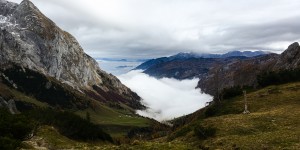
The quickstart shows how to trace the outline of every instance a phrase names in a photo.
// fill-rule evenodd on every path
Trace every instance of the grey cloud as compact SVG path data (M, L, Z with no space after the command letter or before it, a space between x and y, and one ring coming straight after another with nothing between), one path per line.
M138 58L149 58L169 55L184 51L219 53L223 53L233 50L267 50L280 52L284 50L289 44L300 39L300 29L298 28L300 24L300 1L296 0L272 0L272 3L268 0L237 1L235 0L213 0L207 1L191 0L181 1L167 0L163 1L159 0L92 0L88 2L83 0L49 0L45 1L37 0L32 0L45 14L57 23L60 27L74 35L78 40L87 53L95 57L115 57ZM12 0L19 3L22 0Z

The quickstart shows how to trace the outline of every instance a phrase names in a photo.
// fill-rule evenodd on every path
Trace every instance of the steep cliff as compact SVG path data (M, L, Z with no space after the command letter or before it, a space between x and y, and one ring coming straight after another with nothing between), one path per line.
M70 86L79 91L84 92L96 99L100 97L106 101L119 101L131 105L131 103L136 103L130 107L140 108L144 107L139 102L140 98L134 93L120 82L117 78L110 74L106 73L100 69L96 61L86 54L73 36L56 26L57 25L40 12L38 8L28 0L24 0L19 4L8 2L4 0L0 0L0 54L0 65L5 68L11 64L34 70L47 76L53 77L61 82Z

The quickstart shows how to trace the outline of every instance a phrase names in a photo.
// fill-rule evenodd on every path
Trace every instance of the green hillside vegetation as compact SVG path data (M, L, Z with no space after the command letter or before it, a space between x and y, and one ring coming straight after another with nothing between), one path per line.
M0 78L0 96L7 100L12 99L16 101L17 107L23 113L16 115L11 115L4 111L1 111L1 115L0 136L0 143L6 143L1 145L0 149L14 149L19 146L30 149L40 149L44 147L55 149L173 149L300 149L299 141L300 137L300 122L299 118L300 114L299 108L300 102L300 82L297 82L299 77L294 75L298 70L289 70L291 71L272 72L266 73L259 76L258 81L260 89L256 89L247 87L247 97L250 114L241 114L244 110L244 96L241 94L245 87L236 87L225 89L221 93L223 97L221 101L217 100L212 103L208 106L192 114L172 120L173 127L171 128L150 119L135 115L132 109L122 104L116 103L105 104L99 101L94 100L75 92L65 94L75 101L71 101L72 107L64 107L64 104L60 105L53 103L52 99L44 100L40 100L39 94L32 94L25 88L22 90L14 88ZM54 88L52 92L65 95L58 88ZM25 136L34 131L34 136L28 140ZM14 131L20 131L21 135L13 135ZM54 79L46 79L48 80L56 84ZM84 99L89 103L81 103ZM283 79L277 81L278 77ZM12 127L7 130L7 126ZM30 83L24 84L30 86ZM75 98L71 96L79 96Z
M136 115L130 110L122 109L120 110L111 108L100 102L93 100L87 99L93 102L93 108L83 109L63 109L74 113L78 115L83 118L86 118L86 114L89 113L91 122L105 127L106 131L114 135L118 136L122 136L126 135L128 131L132 128L139 127L145 127L150 126L152 121L146 118L141 117ZM0 96L6 99L10 99L12 98L16 100L17 108L21 111L27 111L32 109L41 108L49 108L56 109L55 106L52 106L45 102L40 101L33 97L34 96L29 96L10 87L4 84L0 83ZM114 127L111 129L108 127Z
M83 147L87 149L300 149L299 141L300 135L300 122L299 118L300 114L299 108L300 104L300 82L296 82L279 85L269 86L252 92L248 92L247 97L250 114L241 114L244 110L244 98L242 95L225 99L219 103L214 103L190 115L173 120L173 132L169 135L166 128L166 133L158 138L146 139L136 137L123 141L118 145L106 143L100 142L79 142L63 136L54 128L48 126L44 126L39 129L35 140L39 137L46 137L43 142L48 142L48 145L54 145L58 148L70 148Z
M118 102L118 100L114 100L110 103L105 103L91 98L73 89L69 86L61 83L55 79L50 77L47 77L37 72L17 66L13 66L8 69L0 70L1 75L0 78L0 96L6 100L15 99L17 107L21 112L25 112L29 110L43 108L49 108L60 111L63 110L71 112L85 119L86 119L86 114L89 114L89 120L93 123L99 126L114 137L124 137L131 129L141 127L149 127L153 124L157 124L157 122L137 115L135 114L133 109L126 105ZM15 89L14 85L9 80L12 80L18 86ZM8 81L6 77L8 77Z
M300 81L300 69L295 69L291 70L283 70L276 72L272 71L270 72L266 72L259 75L258 74L257 81L258 79L258 84L263 87L271 85L277 85L290 82L296 82Z
M189 116L178 119L175 123L184 125L178 125L173 134L169 136L169 140L178 139L192 144L196 147L204 149L285 149L299 149L300 145L299 141L300 135L300 122L299 118L300 114L300 82L274 86L270 86L247 94L248 106L251 113L249 114L242 114L244 107L244 96L239 96L228 99L224 99L220 104L215 103ZM207 111L211 111L208 114Z
M0 109L0 149L6 150L15 149L20 146L22 141L25 140L32 131L34 127L34 125L31 119L26 116L20 114L14 115L10 114L7 110L3 109Z
M54 129L48 126L41 127L38 131L38 137L45 137L45 140L51 145L56 145L57 148L70 148L83 147L87 149L175 149L260 149L299 149L300 145L299 141L300 135L300 122L299 118L300 114L299 108L300 104L300 82L279 85L269 86L256 91L247 93L248 104L251 114L242 114L244 107L244 96L237 96L229 99L225 99L219 104L213 104L190 115L176 119L174 122L173 132L166 136L150 140L143 140L138 138L134 138L120 145L116 145L102 142L98 143L93 143L77 142L63 136ZM206 115L206 111L212 107L217 107L216 112L208 116Z

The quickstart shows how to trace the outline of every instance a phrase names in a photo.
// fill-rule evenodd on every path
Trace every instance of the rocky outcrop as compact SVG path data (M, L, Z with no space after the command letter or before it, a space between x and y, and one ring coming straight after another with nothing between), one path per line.
M288 69L292 69L299 68L300 66L300 47L298 42L295 42L289 46L287 50L286 50L282 53L277 61L276 65L274 66L273 70Z
M0 97L0 108L4 108L8 110L10 110L8 111L12 114L16 114L19 113L19 112L16 106L15 101L16 100L11 99L8 101L4 100L4 98Z
M139 101L139 97L124 85L114 76L106 73L100 69L96 61L86 54L73 36L56 26L56 24L42 14L36 6L28 0L24 0L19 4L8 2L4 0L0 0L0 50L0 65L4 68L9 64L13 63L17 65L37 71L51 77L55 78L61 82L67 84L75 89L83 92L88 91L92 91L95 95L101 96L101 94L94 90L95 85L103 91L113 93L129 101Z

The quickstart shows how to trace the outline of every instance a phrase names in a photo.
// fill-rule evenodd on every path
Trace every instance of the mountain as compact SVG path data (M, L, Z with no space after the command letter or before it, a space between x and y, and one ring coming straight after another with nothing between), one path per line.
M212 54L206 53L200 54L191 52L189 53L179 53L175 55L169 57L172 59L170 60L175 59L180 59L197 58L220 58L237 57L241 56L248 57L254 57L256 56L269 54L271 52L259 51L231 51L224 54Z
M249 51L239 52L241 51L234 51L224 54L208 54L186 53L179 53L175 55L168 57L163 57L155 59L152 59L143 63L134 69L139 69L144 70L144 73L156 77L160 78L164 77L180 79L184 79L193 78L197 77L200 78L210 70L214 66L217 64L223 64L236 62L238 60L249 59L247 58L262 56L269 54L268 52L258 51L253 52Z
M75 138L75 140L86 140L88 139L101 140L101 136L107 136L102 131L106 132L113 137L124 137L130 130L143 127L151 129L153 125L162 126L157 121L139 116L134 112L138 109L145 109L145 106L141 104L141 98L120 82L116 77L101 70L96 61L85 53L80 45L74 37L60 28L52 21L40 12L34 4L28 0L24 0L19 4L14 3L3 0L0 0L0 113L2 113L2 107L8 110L13 114L17 114L16 119L20 116L39 125L50 125L61 134ZM51 116L38 116L46 111ZM54 117L61 120L46 120ZM0 134L0 143L5 142ZM69 124L75 124L73 128L69 128ZM0 127L6 127L2 123ZM86 134L92 134L95 136L89 136ZM0 128L1 132L6 129ZM88 130L92 132L82 132ZM98 132L93 133L93 129ZM87 129L81 125L87 126ZM81 133L75 134L75 131ZM72 119L76 123L72 123Z
M136 70L140 69L142 70L146 70L154 66L156 66L160 64L172 61L184 60L196 58L198 59L203 58L221 58L240 57L254 57L256 56L269 54L269 52L259 51L242 51L244 52L238 51L233 51L223 54L205 54L207 53L200 54L191 52L189 53L179 53L175 55L168 57L163 57L155 59L152 59L145 62L135 68Z
M141 100L137 95L119 81L116 77L101 70L96 61L86 54L73 36L59 28L56 24L40 12L36 6L28 0L24 0L19 4L8 2L4 0L0 0L0 25L1 29L0 34L0 65L2 70L10 69L11 65L17 66L38 72L46 76L52 77L78 91L93 97L103 102L110 102L110 101L122 103L134 109L143 108L139 101Z
M199 80L197 87L201 88L201 90L212 95L214 95L220 90L225 88L229 88L235 86L248 86L257 87L257 77L262 74L274 71L277 72L283 70L291 70L300 68L300 48L299 43L295 42L288 47L283 53L279 55L275 54L271 54L255 57L228 63L218 64L212 68Z
M197 87L199 88L204 92L213 95L220 92L221 89L237 86L248 86L257 87L257 76L271 71L288 70L299 68L300 50L299 45L297 42L290 45L281 55L260 51L255 52L245 51L243 52L235 51L220 55L212 54L206 54L182 53L169 57L164 57L147 61L136 68L137 69L143 69L146 74L159 78L166 77L180 79L200 78Z

